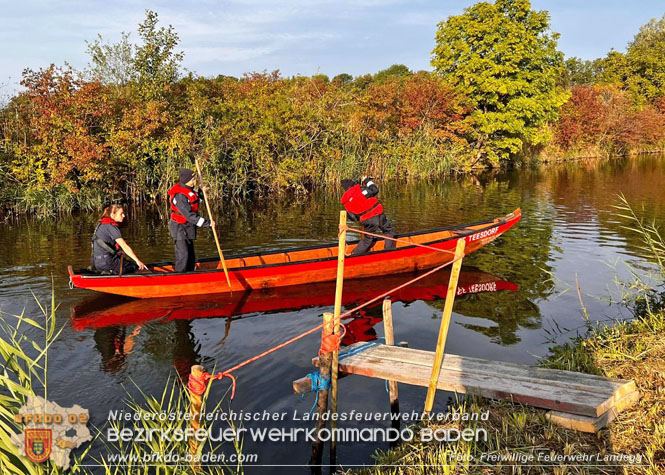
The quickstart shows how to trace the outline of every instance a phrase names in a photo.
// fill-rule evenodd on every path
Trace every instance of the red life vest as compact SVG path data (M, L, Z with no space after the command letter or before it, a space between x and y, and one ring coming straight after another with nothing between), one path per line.
M191 189L182 185L177 184L171 188L168 193L170 200L170 207L172 211L171 218L174 222L181 224L187 223L187 219L181 214L173 202L176 194L182 194L186 196L194 213L198 213L199 203L198 194Z
M118 223L116 221L109 217L106 217L102 218L98 221L102 224L110 224L117 227L118 225Z
M357 184L346 191L341 198L341 202L347 211L359 216L361 222L383 213L383 208L376 198L366 198L362 191L361 185Z

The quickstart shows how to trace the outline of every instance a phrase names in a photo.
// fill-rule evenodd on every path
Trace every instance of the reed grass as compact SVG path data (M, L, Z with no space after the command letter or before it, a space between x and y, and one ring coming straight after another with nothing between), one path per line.
M109 462L109 457L102 455L92 458L98 464L104 467L106 475L131 475L139 473L188 474L195 471L186 460L189 450L188 441L166 440L156 436L152 441L139 443L131 442L109 442L100 436L107 454L120 455L128 457L128 461L122 465L114 465ZM183 431L188 428L190 422L184 419L170 420L160 420L159 414L188 414L190 401L187 390L178 378L169 378L161 395L157 397L149 395L136 386L139 396L134 396L129 393L126 403L126 409L140 416L140 420L128 422L112 420L107 427L119 432L128 428L138 434L137 429L158 433L162 431L172 434L179 430ZM228 465L217 466L201 464L200 473L216 474L231 473L243 473L242 462L234 466ZM220 454L222 447L221 443L215 444L208 441L203 441L198 444L197 454L199 458L203 453ZM224 399L220 399L214 407L207 409L214 413L222 411ZM205 430L211 429L212 424L203 417L200 427ZM237 441L233 449L242 454L242 441ZM176 463L168 461L166 457L178 457L180 461ZM202 415L206 412L205 404L209 387L202 407ZM103 427L100 432L104 432Z
M58 474L63 472L49 461L38 465L19 453L19 449L11 439L13 434L22 434L23 429L14 421L14 417L31 396L35 396L41 393L46 398L48 394L48 351L63 329L57 327L55 295L52 291L50 305L39 304L43 318L43 322L27 317L24 312L19 315L0 313L0 356L1 360L0 389L0 472L10 474L42 474L47 473ZM37 333L38 337L33 338L27 335Z
M54 292L46 305L36 299L42 314L40 318L29 318L23 311L19 316L0 312L0 474L59 475L64 471L49 461L38 464L19 454L19 449L12 440L13 433L22 436L24 428L14 421L14 417L31 396L41 396L48 399L48 356L53 344L64 329L64 325L59 325L56 317L57 307ZM165 455L178 455L183 461L189 450L188 441L167 441L157 437L153 442L130 443L106 441L107 429L139 428L163 430L187 429L189 421L183 419L165 420L150 415L187 413L189 409L189 393L177 376L168 380L162 393L156 397L146 393L136 385L134 393L127 392L124 411L150 416L137 421L127 422L111 421L105 426L92 428L93 440L74 450L68 473L117 475L128 474L193 474L193 468L185 461L181 463L170 463L165 459ZM198 473L243 473L242 461L234 465L202 466ZM218 453L222 448L221 444L201 442L198 447L199 456L203 453ZM203 400L202 411L221 411L223 397L212 408L206 409L207 391ZM238 460L242 460L242 440L237 440L232 444ZM127 458L127 462L115 465L109 462L109 454ZM201 427L206 430L210 425L205 418L201 420Z

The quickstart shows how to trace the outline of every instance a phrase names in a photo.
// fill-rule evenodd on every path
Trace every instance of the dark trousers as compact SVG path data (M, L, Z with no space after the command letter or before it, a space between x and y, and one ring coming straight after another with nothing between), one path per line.
M132 260L125 256L121 259L119 255L112 258L109 257L103 264L93 265L93 271L104 274L120 274L121 262L122 260L122 275L134 273L138 271L138 265L133 262Z
M194 241L190 239L178 239L174 241L175 255L176 259L174 269L175 272L186 272L195 270L196 258L195 256Z
M132 261L132 260L125 256L122 260L122 275L134 273L138 271L138 265ZM114 266L113 271L115 274L119 274L120 268L120 262L119 258L117 262Z
M387 237L394 237L394 228L385 215L383 213L368 219L362 222L365 231L375 234L379 233L379 231ZM360 242L351 254L353 256L364 254L370 250L378 239L372 236L364 235L363 236ZM386 251L395 247L395 241L386 240L385 247Z

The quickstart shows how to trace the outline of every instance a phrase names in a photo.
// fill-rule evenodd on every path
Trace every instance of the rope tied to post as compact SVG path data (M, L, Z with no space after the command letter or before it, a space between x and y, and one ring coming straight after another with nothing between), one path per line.
M331 386L331 380L330 375L325 377L318 371L307 374L311 381L311 389L315 394L315 399L312 407L309 412L311 414L317 405L318 404L319 396L319 391L329 390ZM304 399L304 393L303 396Z
M225 377L231 378L232 384L231 400L235 398L236 384L237 382L235 376L226 372L220 372L215 374L211 374L203 371L200 376L196 376L192 373L190 373L187 386L190 391L195 395L200 396L204 394L207 388L209 381L216 379L221 380Z
M346 326L340 322L341 334L334 334L331 329L328 329L324 324L324 332L322 333L321 346L318 353L319 357L324 354L334 353L334 351L339 351L341 347L341 343L343 338L346 334Z

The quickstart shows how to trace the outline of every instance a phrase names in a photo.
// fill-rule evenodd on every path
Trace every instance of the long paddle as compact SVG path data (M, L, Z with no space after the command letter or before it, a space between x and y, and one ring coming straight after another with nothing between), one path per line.
M215 226L212 226L212 229L220 260L222 264L229 289L231 289L231 285L229 276L227 268ZM203 180L201 171L198 160L195 156L195 163L197 170L203 193L204 199L209 217L212 221L211 207L210 209L208 198L206 193L203 189Z

